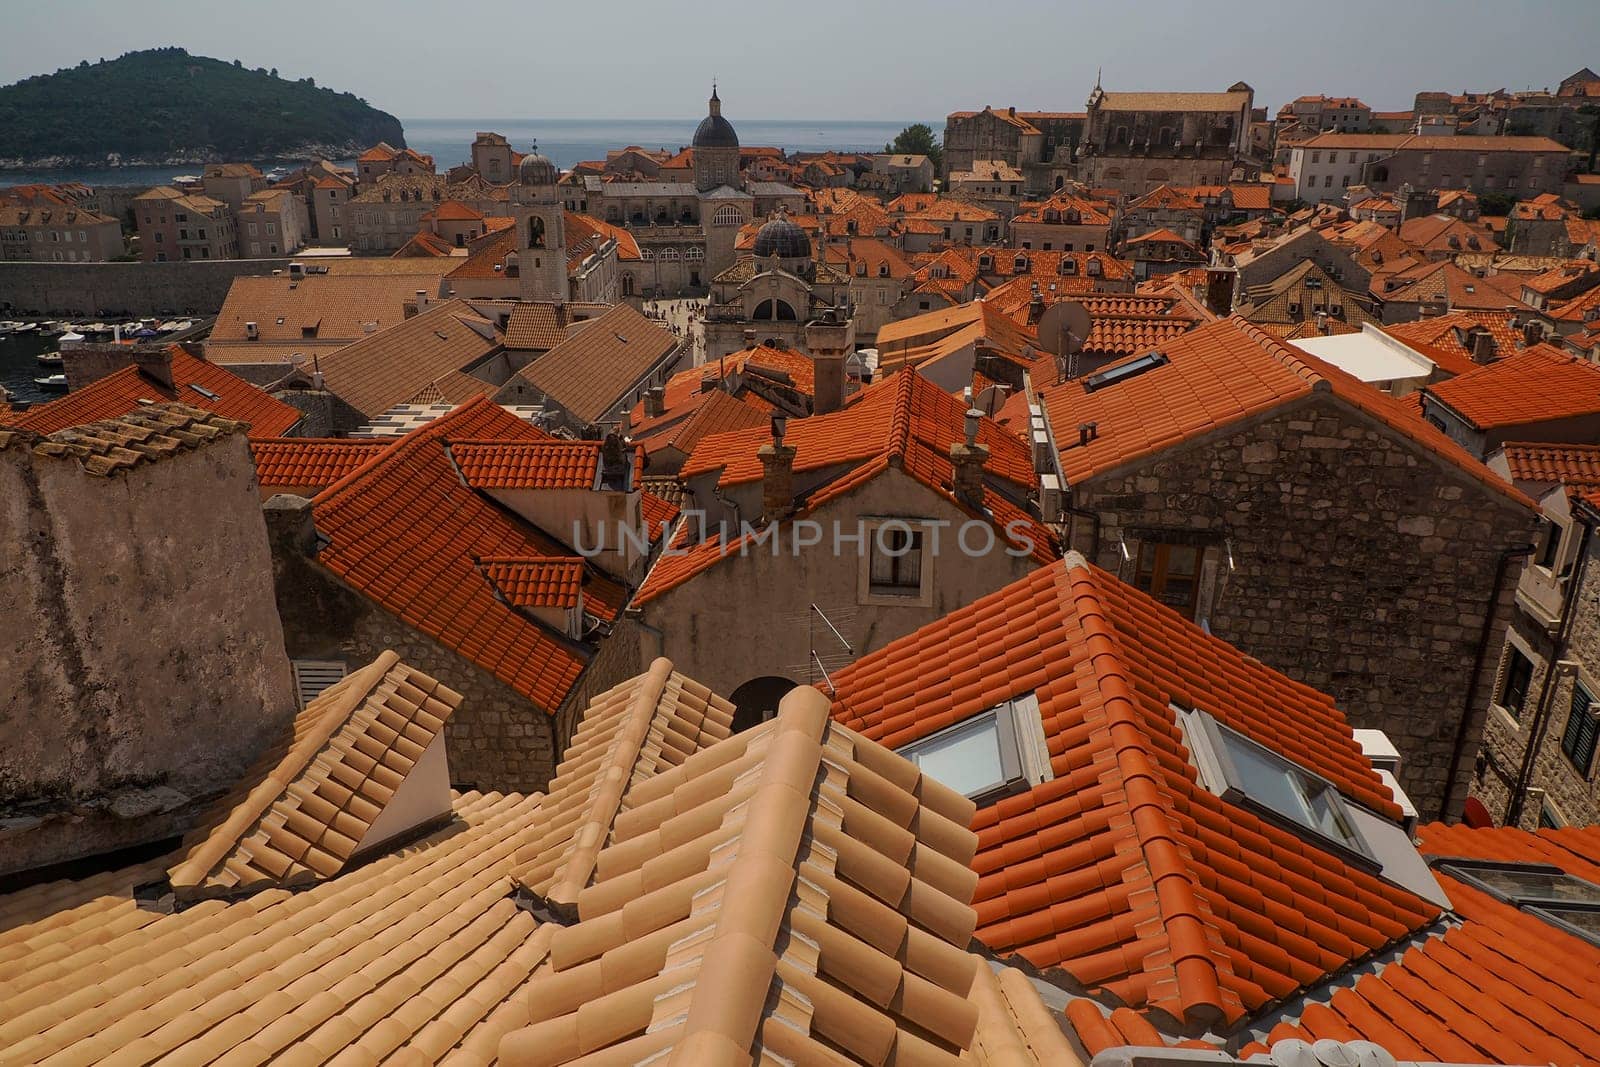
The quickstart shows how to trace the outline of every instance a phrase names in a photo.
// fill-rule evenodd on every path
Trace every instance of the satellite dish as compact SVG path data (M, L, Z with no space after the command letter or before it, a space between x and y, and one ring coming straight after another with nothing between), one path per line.
M1046 309L1036 324L1040 347L1057 356L1068 356L1078 351L1086 341L1091 325L1091 318L1087 309L1078 301L1059 301Z
M1009 386L997 384L985 387L979 394L973 406L979 409L992 418L1004 403L1009 391Z

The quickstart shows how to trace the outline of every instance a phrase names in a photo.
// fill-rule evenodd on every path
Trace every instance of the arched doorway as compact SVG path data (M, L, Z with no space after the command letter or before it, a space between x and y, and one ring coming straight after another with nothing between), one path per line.
M790 691L797 687L796 683L780 676L763 676L748 680L733 691L729 698L736 708L732 726L733 731L737 733L771 719L776 713L779 701Z

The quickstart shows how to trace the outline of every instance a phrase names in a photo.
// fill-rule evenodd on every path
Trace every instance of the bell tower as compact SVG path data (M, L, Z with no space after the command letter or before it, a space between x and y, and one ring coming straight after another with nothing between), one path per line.
M567 257L564 235L564 213L557 190L558 170L550 160L539 153L535 144L520 162L517 183L512 192L516 229L515 249L519 275L519 298L526 301L564 301L568 299Z

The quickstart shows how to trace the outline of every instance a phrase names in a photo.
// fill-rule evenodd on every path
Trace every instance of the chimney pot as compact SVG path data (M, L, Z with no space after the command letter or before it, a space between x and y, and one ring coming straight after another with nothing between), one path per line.
M1475 363L1486 364L1493 362L1495 358L1495 344L1493 335L1485 329L1473 335L1471 356Z
M954 496L964 505L975 510L982 510L984 497L984 466L989 455L989 448L969 440L952 444L950 451L950 457L954 473L953 484ZM971 428L969 436L976 437L976 420L971 416L975 413L969 413L968 423Z
M428 295L426 289L420 289L415 291L416 305L419 312L425 309L428 305Z
M762 515L767 522L777 522L793 512L793 464L797 449L782 444L781 416L773 416L773 441L761 447L757 452L763 468L762 497Z
M969 446L976 445L981 422L983 415L982 411L974 407L968 409L965 414L965 443Z
M647 390L644 399L644 409L646 417L652 418L664 415L664 387L657 386Z

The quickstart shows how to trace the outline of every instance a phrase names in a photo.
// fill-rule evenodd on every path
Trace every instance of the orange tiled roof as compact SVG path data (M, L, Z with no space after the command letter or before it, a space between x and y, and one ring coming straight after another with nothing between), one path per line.
M1438 1062L1591 1064L1600 1045L1600 1002L1595 977L1600 971L1600 948L1441 872L1440 879L1460 920L1435 937L1415 943L1390 964L1306 1005L1297 1024L1281 1023L1268 1033L1270 1043L1290 1037L1375 1040L1396 1058ZM1585 880L1600 883L1600 828L1543 829L1533 833L1506 828L1474 828L1436 823L1420 827L1421 851L1432 856L1548 864ZM1242 1058L1264 1050L1261 1042L1240 1049Z
M556 439L499 441L493 440L472 440L456 437L445 445L464 481L476 489L593 489L597 485L603 442Z
M1237 1023L1250 1012L1307 987L1434 921L1439 908L1342 860L1338 855L1200 787L1188 763L1173 704L1203 709L1221 722L1333 782L1347 797L1393 820L1401 814L1331 699L1266 667L1074 554L906 636L835 674L833 717L886 746L898 747L1012 699L1036 695L1054 778L981 809L975 815L978 937L994 950L1019 954L1036 967L1061 967L1094 992L1110 993L1135 1009L1160 1011L1190 1027Z
M1145 210L1184 210L1198 212L1202 210L1202 204L1187 192L1168 185L1162 185L1127 204L1126 211Z
M1480 429L1500 428L1600 413L1600 366L1543 343L1505 359L1426 387L1426 394Z
M525 559L492 557L480 560L485 575L505 599L514 607L551 607L569 609L578 606L585 570L584 561L577 557L569 558Z
M1520 350L1522 339L1520 332L1510 325L1514 313L1502 311L1463 311L1384 327L1385 332L1406 344L1427 346L1425 353L1450 374L1459 375L1478 369L1467 342L1469 332L1475 327L1487 328L1493 338L1497 355L1503 357Z
M1169 341L1163 349L1170 361L1111 387L1087 392L1082 378L1041 389L1052 425L1068 428L1095 421L1098 434L1084 446L1074 441L1059 454L1070 485L1159 452L1189 438L1262 414L1321 390L1375 418L1501 494L1527 506L1526 497L1499 478L1440 431L1416 418L1397 401L1327 363L1282 342L1237 317L1209 324ZM1028 397L1013 397L1002 411L1001 419L1012 425L1026 425Z
M253 438L250 445L256 464L258 483L263 490L303 489L314 492L327 488L360 467L393 443L386 440L339 438Z
M1560 483L1570 487L1600 488L1600 444L1505 443L1502 447L1510 474L1514 479L1543 482Z
M549 441L551 437L480 396L414 432L314 499L313 510L318 530L327 540L317 561L392 614L479 666L553 715L583 669L588 654L507 606L475 562L482 558L570 558L570 551L547 535L515 519L462 481L447 450L447 440L493 440L534 443ZM619 590L597 591L597 600L625 600ZM592 576L592 586L614 586L608 579Z
M618 304L584 324L534 362L517 371L517 376L557 402L577 419L588 424L604 415L611 407L654 369L669 359L681 358L682 344L669 331L628 304Z
M12 426L44 434L87 423L124 416L151 402L175 401L250 425L251 433L263 437L281 436L302 419L303 413L217 365L195 358L176 346L169 349L172 378L176 388L168 388L131 365L56 399L8 417Z
M399 404L413 402L422 393L454 404L494 392L495 386L466 372L502 347L491 323L463 301L455 298L437 304L386 329L368 335L320 358L319 367L327 389L366 417L374 417Z
M388 650L371 664L333 685L305 707L227 796L218 801L200 825L185 837L180 856L167 873L179 899L189 900L304 884L338 875L354 854L382 844L368 837L384 811L463 698L432 678L399 662L397 654Z

